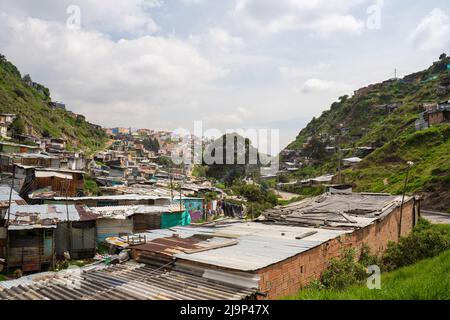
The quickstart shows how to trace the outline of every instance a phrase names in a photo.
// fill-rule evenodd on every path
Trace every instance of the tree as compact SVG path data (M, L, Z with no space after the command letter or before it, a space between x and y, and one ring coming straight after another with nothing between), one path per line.
M45 128L42 134L43 137L45 138L49 138L50 136L50 132L46 129Z
M447 58L447 54L446 53L442 53L439 58L439 60L443 60Z
M11 132L13 137L17 135L20 135L25 133L25 124L21 118L19 117L18 117L12 122L11 127Z

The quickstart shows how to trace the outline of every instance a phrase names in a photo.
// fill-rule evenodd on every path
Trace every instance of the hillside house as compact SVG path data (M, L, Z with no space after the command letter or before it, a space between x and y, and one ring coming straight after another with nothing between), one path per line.
M58 102L49 102L49 106L53 109L67 110L66 109L66 105L64 103Z
M352 158L347 158L342 160L343 164L343 166L347 168L350 167L356 166L358 164L362 161L362 159L358 157L350 157Z
M102 207L91 207L90 209L98 216L97 223L97 242L105 242L109 238L116 238L126 236L131 236L136 233L143 232L150 230L170 228L172 227L189 225L191 220L189 213L183 206L175 205L154 206L142 205L136 206L124 206Z
M8 130L10 126L16 117L16 115L14 114L0 114L0 136L6 138L8 138Z
M415 124L416 130L422 130L438 124L445 123L450 123L450 102L441 102L443 103L426 104L422 105L425 111L419 114L419 118Z
M19 144L10 142L0 141L0 153L37 153L41 152L39 146L34 146L22 144Z

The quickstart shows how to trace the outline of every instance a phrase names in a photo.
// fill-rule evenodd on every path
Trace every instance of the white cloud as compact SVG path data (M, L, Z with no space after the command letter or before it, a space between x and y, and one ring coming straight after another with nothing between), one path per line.
M438 8L434 8L429 14L424 17L410 35L408 39L409 42L417 46L420 50L425 51L435 50L440 49L447 50L450 43L450 18L445 12Z
M188 4L198 4L203 2L203 0L179 0L183 3Z
M279 68L281 75L291 78L308 77L315 76L318 74L328 70L331 68L331 63L328 63L322 62L317 64L308 66L302 68L289 66L284 66Z
M117 33L123 35L144 35L153 33L158 30L158 26L152 18L150 14L150 10L162 6L163 0L60 0L56 1L50 0L42 0L38 1L30 0L2 0L2 10L14 15L24 18L31 17L49 21L56 21L60 23L65 23L69 17L67 10L68 7L74 5L80 7L81 19L81 28L95 30L105 33Z
M306 94L317 93L331 92L332 93L340 93L347 92L351 90L352 86L341 82L328 81L315 78L306 81L300 89L301 92Z
M235 9L235 13L239 19L244 21L245 24L260 32L276 33L288 30L306 30L326 36L336 33L360 34L364 27L364 22L355 18L349 14L350 10L357 6L367 2L367 0L339 0L335 1L319 0L312 1L308 0L280 0L276 1L268 0L238 0Z
M207 30L203 33L198 35L191 35L190 38L191 41L194 45L203 47L211 51L218 51L227 52L235 48L239 48L243 46L244 42L242 38L236 36L232 36L228 31L222 28L215 27Z
M130 40L113 41L107 36L98 32L82 30L69 30L62 24L30 18L24 20L2 13L0 21L0 45L2 52L18 66L22 72L30 73L34 80L40 81L51 89L54 98L63 99L71 109L92 117L94 121L115 123L128 121L134 118L143 126L145 119L152 121L158 117L162 120L183 116L181 110L188 112L191 107L188 101L201 101L203 92L210 90L215 80L225 76L225 71L209 62L191 45L178 39L152 36L146 36ZM171 112L172 108L179 112Z

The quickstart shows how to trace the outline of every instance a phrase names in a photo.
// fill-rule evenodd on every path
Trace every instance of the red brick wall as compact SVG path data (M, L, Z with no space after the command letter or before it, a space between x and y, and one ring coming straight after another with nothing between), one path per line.
M437 124L444 122L444 113L442 112L435 112L437 113L433 113L429 114L429 123L430 125Z
M276 264L262 269L257 272L260 276L259 291L267 294L267 299L275 299L294 294L311 281L320 277L320 275L327 267L329 260L340 255L342 247L352 247L359 250L363 244L368 244L373 253L381 254L386 248L389 241L398 241L398 228L400 217L400 208L395 208L386 218L367 227L354 232L329 241L317 247L302 253ZM409 234L413 227L415 219L414 199L404 205L401 232L402 236Z

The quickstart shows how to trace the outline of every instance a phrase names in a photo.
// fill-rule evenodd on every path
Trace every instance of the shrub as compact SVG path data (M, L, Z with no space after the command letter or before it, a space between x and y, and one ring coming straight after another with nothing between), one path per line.
M367 277L366 273L366 269L360 262L355 259L355 249L343 249L342 252L341 257L339 258L332 259L327 269L323 273L321 277L321 283L325 289L337 290L339 291L344 289L363 280Z
M433 257L441 253L442 252L450 249L450 235L447 230L444 229L434 228L428 221L421 219L419 223L411 234L406 237L401 238L398 243L390 242L384 254L382 260L382 266L385 271L389 271L412 264L420 260Z

